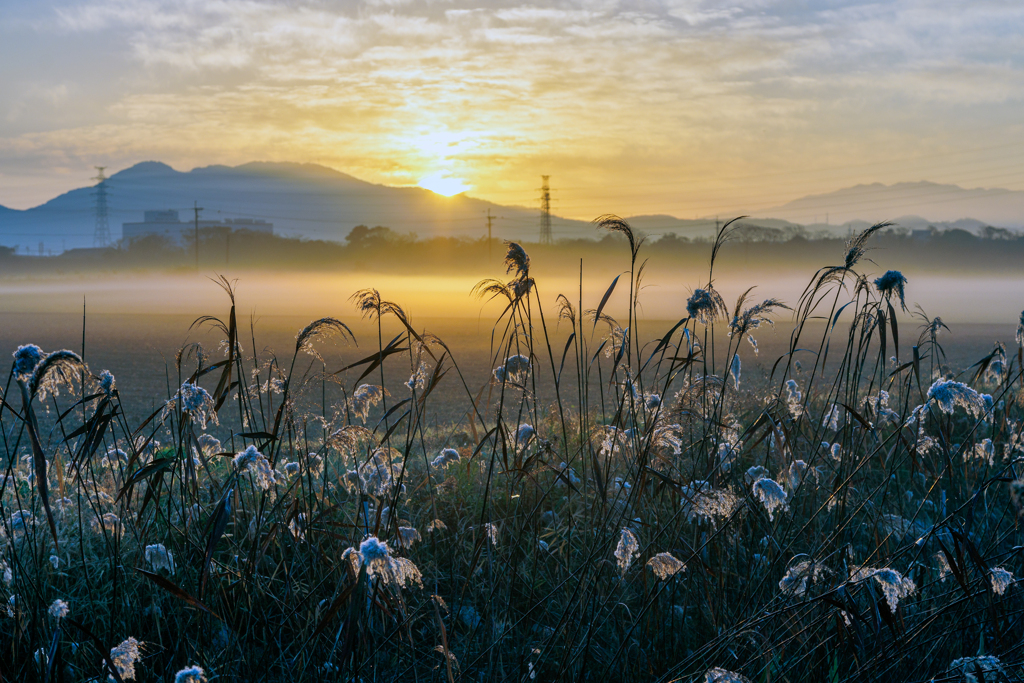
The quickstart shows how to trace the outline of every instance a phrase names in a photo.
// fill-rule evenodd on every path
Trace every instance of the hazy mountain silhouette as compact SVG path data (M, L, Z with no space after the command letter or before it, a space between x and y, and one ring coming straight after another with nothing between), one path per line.
M1002 189L965 189L955 185L921 181L886 185L879 183L858 185L828 193L808 196L756 213L804 224L826 224L839 225L852 221L864 221L870 223L889 220L908 227L919 227L941 223L970 230L979 225L991 225L1010 228L1024 228L1024 192Z
M121 238L121 223L140 221L145 210L178 209L181 220L191 220L193 203L198 201L203 219L254 218L273 222L276 234L341 241L355 225L386 226L399 233L413 232L422 237L439 236L486 237L485 212L501 217L494 221L493 234L496 238L537 241L539 231L539 210L533 207L503 206L463 195L447 198L421 188L398 188L370 183L316 164L254 162L235 167L209 166L182 173L161 162L143 162L112 175L108 182L109 228L113 240ZM811 233L843 234L880 220L891 220L912 230L933 225L940 228L959 227L973 231L986 224L1013 227L1024 225L1024 192L1001 190L965 190L956 186L920 183L860 185L831 193L806 197L759 214L772 217L746 220L783 235L796 234L805 224ZM22 211L0 206L0 245L27 247L34 252L41 242L48 252L93 245L95 187L84 187L64 194L37 207ZM706 237L715 233L715 219L689 220L666 215L642 215L628 218L637 230L652 235L674 232L681 237ZM601 237L590 222L553 217L552 228L555 239Z
M493 226L494 237L536 240L539 233L539 209L502 206L463 195L447 198L421 188L396 188L366 182L340 172L313 164L255 162L236 167L210 166L182 173L161 162L143 162L112 175L107 182L110 232L114 240L120 239L123 222L141 221L145 210L178 209L181 220L192 220L194 201L202 208L201 219L258 218L273 222L277 234L341 241L355 225L386 226L400 233L414 232L421 236L439 236L486 237L485 211L501 217ZM94 186L73 190L39 206L24 211L0 209L0 244L29 246L34 251L41 240L48 250L92 246L95 227ZM586 222L554 218L551 224L555 238L593 236L593 227Z

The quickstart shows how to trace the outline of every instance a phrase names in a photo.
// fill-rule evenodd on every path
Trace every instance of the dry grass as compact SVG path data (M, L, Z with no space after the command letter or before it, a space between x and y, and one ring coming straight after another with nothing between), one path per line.
M627 237L630 270L587 312L580 292L563 292L557 310L546 310L526 252L510 244L507 281L487 281L479 290L504 304L494 324L491 377L480 383L459 365L458 349L415 325L401 306L368 289L356 295L357 310L376 325L376 339L339 368L320 362L326 346L351 340L348 323L325 317L298 331L292 353L281 359L258 351L254 333L237 321L232 283L220 282L232 304L227 316L196 321L226 341L219 349L188 345L176 356L173 398L143 419L66 354L23 364L6 382L1 415L3 459L0 587L8 607L0 616L0 674L10 680L126 680L133 638L141 644L133 675L139 680L170 680L187 665L199 664L211 680L664 680L1017 680L1022 636L1020 590L1005 573L1020 574L1021 347L998 350L969 368L947 368L939 323L903 312L894 294L880 293L858 270L869 232L815 274L791 314L772 299L725 308L715 291L715 256L730 248L728 226L714 243L709 269L695 285L691 314L648 341L641 312L645 248L621 219L605 217L600 226ZM767 360L767 383L743 376L768 317L794 315L787 352ZM628 320L621 325L602 309L615 287L629 292ZM385 322L399 323L400 334L384 335Z

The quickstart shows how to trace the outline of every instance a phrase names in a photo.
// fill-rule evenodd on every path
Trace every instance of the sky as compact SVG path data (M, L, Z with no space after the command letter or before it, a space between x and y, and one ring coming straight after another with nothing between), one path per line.
M0 16L0 204L22 210L89 182L98 165L110 174L144 160L161 160L179 170L257 160L315 162L375 183L456 189L503 204L536 206L542 175L550 175L554 213L573 218L664 213L684 218L758 209L860 183L926 180L975 187L1023 188L1024 4L1014 0L862 2L789 0L581 2L546 3L376 0L367 2L227 0L4 0Z

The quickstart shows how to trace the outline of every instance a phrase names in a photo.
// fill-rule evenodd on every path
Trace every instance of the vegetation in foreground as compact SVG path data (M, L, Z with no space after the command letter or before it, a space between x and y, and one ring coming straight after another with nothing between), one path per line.
M789 308L774 298L755 303L747 293L730 310L714 288L715 258L729 246L730 225L710 244L711 264L688 300L687 316L649 345L638 342L643 243L622 220L606 216L599 224L628 242L629 281L616 278L594 310L585 310L581 293L566 293L547 311L523 248L507 244L508 280L484 280L474 293L508 303L494 327L494 373L485 386L469 386L445 341L415 327L399 305L368 289L353 295L358 313L377 321L393 315L407 331L345 368L314 372L318 345L352 336L344 321L323 317L300 331L289 359L248 352L234 314L197 320L224 333L221 349L182 348L176 397L140 424L128 424L113 375L91 373L77 353L20 346L3 393L0 568L0 675L11 680L295 681L318 680L928 681L1018 681L1022 669L1021 531L1024 314L1011 352L1000 344L970 369L946 368L941 342L944 324L919 312L920 333L911 345L903 274L891 270L872 282L860 266L875 225L850 241L840 264L818 269L791 311L797 321L788 352L774 362L769 387L745 385L742 361L757 352L756 331ZM432 421L431 402L443 393L463 395L466 417L458 424ZM602 310L616 286L630 291L628 320L613 321ZM384 364L410 366L406 386L384 386ZM554 403L538 406L535 385L546 374L556 387ZM574 330L563 348L552 348L548 334L557 323ZM325 382L340 382L347 399L323 406ZM807 338L804 325L826 320L822 338Z

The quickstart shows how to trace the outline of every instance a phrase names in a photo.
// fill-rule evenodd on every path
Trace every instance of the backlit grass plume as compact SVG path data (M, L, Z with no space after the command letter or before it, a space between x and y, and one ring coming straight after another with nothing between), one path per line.
M355 338L348 326L335 318L326 317L311 322L296 334L296 352L305 352L323 362L323 359L313 346L313 342L319 339L325 339L333 337L338 337L347 342L354 342Z
M703 325L709 325L720 318L727 316L728 310L724 300L710 283L702 288L695 289L687 301L686 308L688 316L696 320Z

